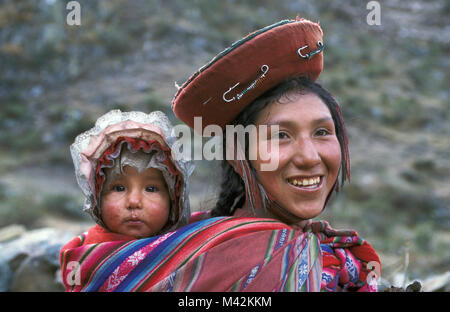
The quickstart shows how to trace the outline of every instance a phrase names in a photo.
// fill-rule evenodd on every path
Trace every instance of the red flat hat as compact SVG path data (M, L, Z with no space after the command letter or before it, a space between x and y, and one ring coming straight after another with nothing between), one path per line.
M214 124L223 128L232 122L244 108L265 92L291 76L304 76L313 81L317 79L323 68L323 58L322 51L323 47L322 30L318 24L304 19L284 20L254 32L241 39L215 57L207 64L201 68L180 87L172 102L172 108L176 116L192 128L194 127L194 117L202 117L202 128Z

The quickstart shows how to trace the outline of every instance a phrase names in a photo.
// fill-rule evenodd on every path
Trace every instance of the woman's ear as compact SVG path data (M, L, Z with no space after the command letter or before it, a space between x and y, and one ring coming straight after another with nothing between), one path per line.
M242 168L240 167L239 160L243 160L246 159L245 150L240 141L238 140L234 141L233 139L231 143L230 140L227 140L226 145L226 159L228 162L232 167L237 174L241 176L242 172Z

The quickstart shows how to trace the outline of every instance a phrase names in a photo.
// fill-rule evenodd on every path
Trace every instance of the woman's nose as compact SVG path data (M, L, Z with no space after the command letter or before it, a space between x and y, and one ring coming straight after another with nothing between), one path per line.
M321 162L321 159L317 148L310 138L300 138L297 142L296 147L295 145L292 159L295 165L300 168L311 168L317 165Z

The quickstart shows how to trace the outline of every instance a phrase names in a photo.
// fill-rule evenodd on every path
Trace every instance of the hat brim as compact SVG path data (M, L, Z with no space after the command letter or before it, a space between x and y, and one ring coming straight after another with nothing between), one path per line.
M190 127L194 129L194 117L202 117L202 130L209 125L217 125L222 128L231 123L244 108L265 92L277 85L289 77L298 76L304 76L313 81L317 80L323 68L323 56L321 52L323 48L322 30L318 24L304 19L298 20L285 20L269 26L252 33L238 41L215 57L207 64L201 68L182 85L176 94L172 102L172 108L176 116Z

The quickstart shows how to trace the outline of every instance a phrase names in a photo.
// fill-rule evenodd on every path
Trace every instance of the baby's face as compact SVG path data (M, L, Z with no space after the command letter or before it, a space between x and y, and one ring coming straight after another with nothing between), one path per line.
M150 168L140 173L134 168L126 165L123 169L124 174L119 176L116 180L109 184L106 189L102 192L101 204L102 220L110 231L139 238L152 236L163 228L168 219L171 202L168 190L163 176L161 172L154 168Z

